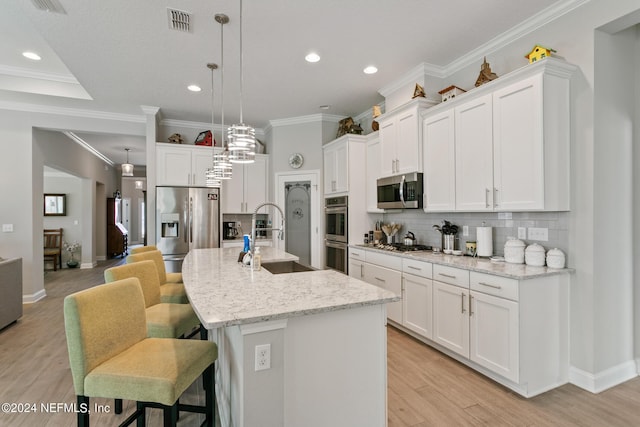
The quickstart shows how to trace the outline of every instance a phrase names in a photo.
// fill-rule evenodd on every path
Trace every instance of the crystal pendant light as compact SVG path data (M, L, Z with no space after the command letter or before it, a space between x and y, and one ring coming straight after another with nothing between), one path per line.
M208 187L221 187L221 181L216 177L215 160L215 144L212 144L213 155L212 158L212 167L207 169L205 173L205 185ZM207 66L211 71L211 122L212 128L213 138L215 141L214 120L214 71L218 68L217 64L213 63L208 63Z
M232 178L232 165L229 159L229 153L227 144L225 144L224 106L224 24L229 23L229 17L224 14L215 14L215 20L222 25L221 26L221 97L221 143L223 151L214 154L214 164L215 176L219 179L224 180Z
M240 123L232 125L228 130L229 159L233 163L252 163L255 159L255 148L256 144L255 137L255 129L252 127L243 123L243 59L242 36L242 0L240 0L240 29L239 33L240 49Z
M129 162L128 155L130 150L129 148L125 148L126 154L127 155L126 159L126 163L122 164L121 169L122 167L122 176L127 177L132 177L133 175L134 165L130 163Z

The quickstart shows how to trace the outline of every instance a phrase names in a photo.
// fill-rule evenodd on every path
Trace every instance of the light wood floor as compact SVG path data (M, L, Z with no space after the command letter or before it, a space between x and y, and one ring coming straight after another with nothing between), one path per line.
M570 384L530 399L525 399L437 351L393 328L388 327L388 399L389 427L462 426L640 426L640 377L595 396ZM45 273L45 284L47 298L37 303L24 306L24 314L19 322L0 331L0 402L37 404L38 413L7 414L0 412L0 426L75 426L75 414L67 412L42 413L40 403L75 403L75 398L68 362L62 308L63 297L76 291L103 283L102 271L106 268L122 261L101 262L98 267L90 270L65 270ZM132 403L125 401L124 415L92 413L91 422L93 426L114 426L119 424L132 409ZM201 384L194 384L180 401L187 403L199 403L203 397ZM182 413L179 426L199 426L202 420L201 415ZM150 410L146 425L153 426L161 425L160 410ZM92 399L97 403L113 408L112 401L105 399Z

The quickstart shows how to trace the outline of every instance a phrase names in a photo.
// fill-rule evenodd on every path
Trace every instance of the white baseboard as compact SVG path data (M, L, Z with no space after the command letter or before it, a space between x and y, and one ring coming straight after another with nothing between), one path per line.
M573 367L569 368L569 382L579 387L596 394L627 381L638 376L638 365L636 360L630 360L595 374Z
M89 262L87 263L81 263L80 268L81 269L91 269L97 267L97 262Z
M100 256L98 256L96 257L97 261L105 261L107 260L106 256L102 255Z
M27 295L23 294L22 301L23 299L23 304L27 304L34 303L38 301L39 301L47 296L45 290L43 289L33 294L29 294Z

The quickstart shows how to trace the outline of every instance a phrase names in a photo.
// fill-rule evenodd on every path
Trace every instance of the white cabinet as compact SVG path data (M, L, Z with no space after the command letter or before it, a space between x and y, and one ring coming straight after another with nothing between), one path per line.
M469 292L469 272L455 268L439 265L434 265L433 298L433 341L467 358L469 357L469 319L468 314Z
M455 108L455 161L456 169L455 190L456 210L473 211L493 211L493 191L492 108L491 93Z
M206 185L205 171L212 166L214 150L218 150L211 147L157 143L156 148L157 182L157 186L200 186L202 187Z
M385 210L377 208L377 179L381 177L381 169L382 165L381 158L381 148L380 139L377 132L368 135L368 139L366 147L366 194L367 212L372 213L383 213Z
M402 324L407 328L417 333L426 338L432 339L432 290L433 284L432 279L428 279L403 272L403 320Z
M405 173L416 172L422 172L422 131L420 114L422 110L435 104L435 102L420 98L416 99L390 112L386 113L378 118L379 126L379 135L381 143L381 157L382 161L381 176L388 176Z
M349 174L348 139L343 139L339 141L329 144L323 148L324 162L324 187L325 195L348 192L349 188L349 183L348 178Z
M394 293L397 295L402 296L402 276L401 272L376 265L367 263L364 269L364 275L365 281L385 289ZM387 304L387 315L388 319L402 325L403 317L403 302L401 301L390 303Z
M256 154L254 163L244 164L233 163L233 174L231 179L222 181L222 201L221 206L222 208L221 213L252 213L259 204L263 203L267 200L268 184L268 155L264 155Z
M425 212L436 212L441 211L450 212L455 210L455 186L456 180L455 169L455 146L454 115L452 109L439 114L427 117L423 122L424 160L424 170L423 177L424 181L423 208Z
M535 210L558 211L569 210L570 191L570 78L576 67L558 59L548 58L503 76L499 79L468 92L452 101L423 113L423 131L425 178L425 211L451 211L450 199L455 198L455 211L530 211ZM455 148L455 191L450 191L451 155L447 150L451 148L452 141Z
M470 330L469 337L469 358L476 363L514 382L519 382L519 308L517 302L477 292L470 291L469 326Z

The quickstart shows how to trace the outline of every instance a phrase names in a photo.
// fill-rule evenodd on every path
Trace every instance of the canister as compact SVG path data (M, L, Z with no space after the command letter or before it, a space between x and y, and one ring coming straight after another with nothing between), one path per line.
M525 262L525 244L523 241L516 239L509 239L505 244L504 248L504 252L505 262L510 263L521 264Z
M534 243L530 245L525 249L525 261L527 265L536 266L545 266L545 251L543 247L536 243Z

